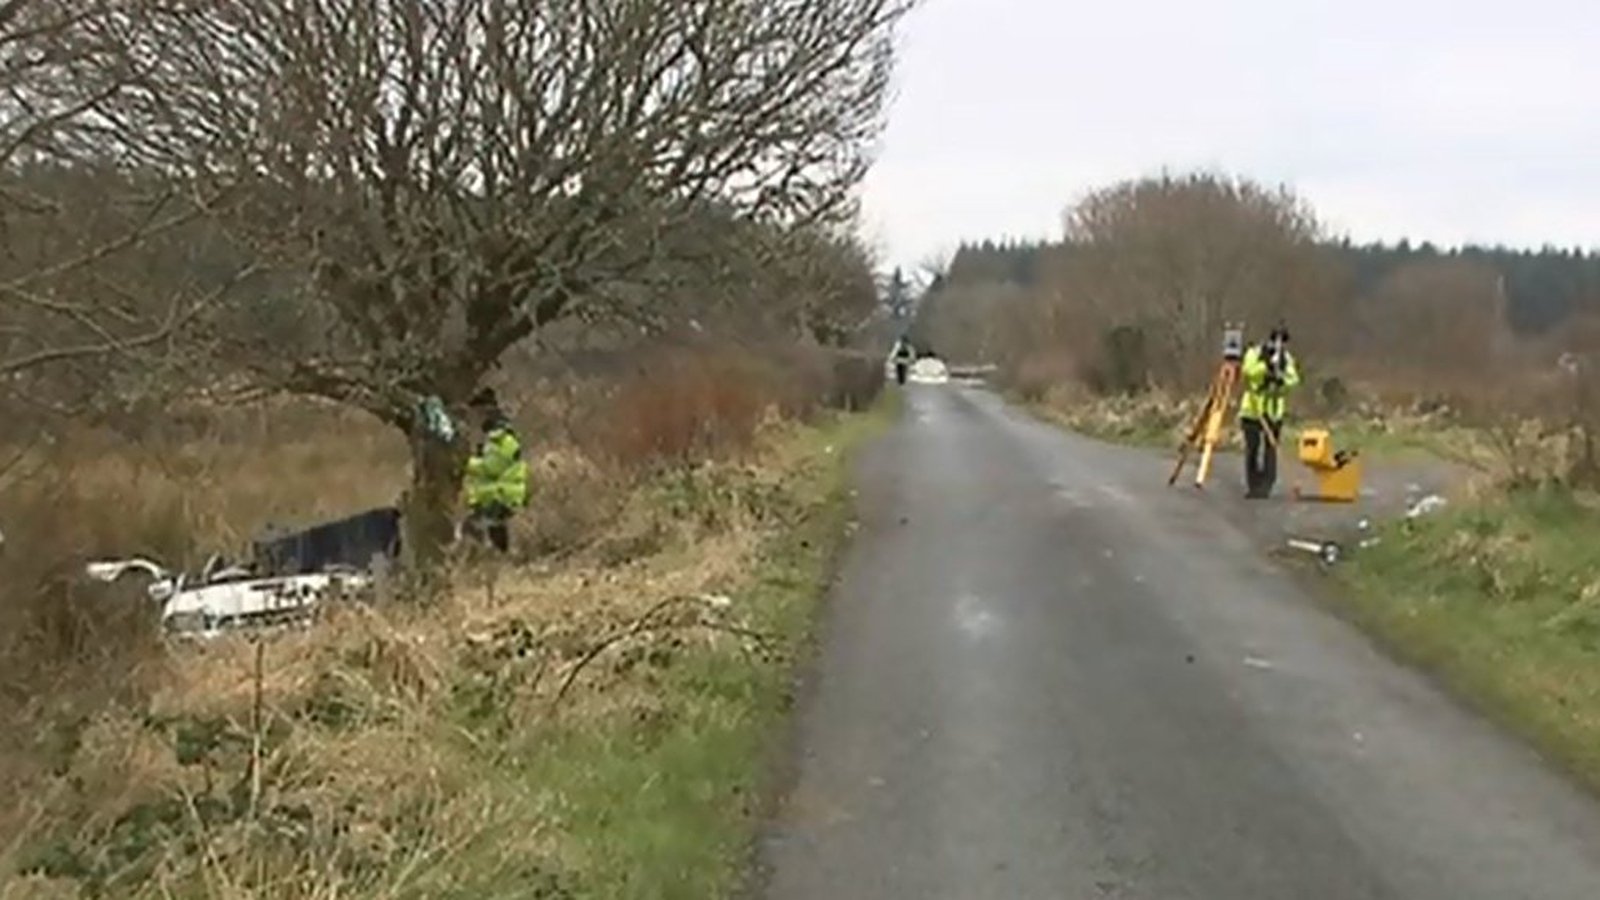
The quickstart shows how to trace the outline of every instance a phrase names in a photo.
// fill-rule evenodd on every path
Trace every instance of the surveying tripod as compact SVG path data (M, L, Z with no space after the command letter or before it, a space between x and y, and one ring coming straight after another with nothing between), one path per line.
M1211 383L1206 400L1179 450L1178 460L1169 478L1169 486L1176 484L1192 453L1198 451L1199 455L1195 484L1197 488L1203 488L1210 471L1216 448L1220 441L1239 378L1244 349L1244 326L1229 324L1224 328L1222 361Z

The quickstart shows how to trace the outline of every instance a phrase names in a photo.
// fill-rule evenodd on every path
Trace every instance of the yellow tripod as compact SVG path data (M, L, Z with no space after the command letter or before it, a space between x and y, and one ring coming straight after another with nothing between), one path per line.
M1193 452L1200 453L1195 482L1196 488L1203 488L1210 472L1216 448L1220 442L1240 376L1240 368L1244 350L1243 326L1227 325L1224 332L1223 358L1209 388L1206 400L1179 450L1178 460L1169 478L1169 486L1176 484Z

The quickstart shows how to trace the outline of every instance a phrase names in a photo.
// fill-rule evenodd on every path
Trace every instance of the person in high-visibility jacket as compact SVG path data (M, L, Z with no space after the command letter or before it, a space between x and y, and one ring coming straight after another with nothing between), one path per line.
M1287 408L1287 394L1300 384L1300 376L1295 359L1288 349L1289 331L1281 326L1271 332L1266 341L1249 348L1243 357L1241 370L1244 386L1239 415L1246 446L1245 467L1247 498L1262 499L1270 496L1276 481L1278 449Z
M492 390L486 388L474 398L471 405L482 423L483 441L467 462L463 487L464 499L469 511L468 521L473 531L485 535L496 549L502 552L509 551L509 522L512 516L527 505L529 498L529 472L520 441Z
M916 351L914 345L903 336L898 342L892 357L896 375L896 383L903 386L908 378L910 368L916 360Z

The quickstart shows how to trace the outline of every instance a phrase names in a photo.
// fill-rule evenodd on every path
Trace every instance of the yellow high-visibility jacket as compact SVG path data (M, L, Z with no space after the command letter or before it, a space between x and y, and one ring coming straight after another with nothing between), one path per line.
M527 504L529 497L529 469L523 457L520 441L509 427L497 426L490 429L477 453L468 460L463 487L464 499L469 508L481 509L497 504L509 510L520 509Z
M1291 352L1284 350L1284 364L1279 383L1268 385L1269 361L1259 344L1248 349L1244 356L1241 367L1244 387L1239 416L1243 419L1282 421L1286 415L1287 393L1301 384L1296 360Z

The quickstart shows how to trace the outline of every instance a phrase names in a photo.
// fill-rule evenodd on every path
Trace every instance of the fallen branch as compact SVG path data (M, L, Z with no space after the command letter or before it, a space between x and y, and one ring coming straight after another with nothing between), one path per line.
M603 638L593 646L569 669L550 705L552 711L561 703L584 670L609 649L625 641L651 631L673 631L699 629L727 633L768 646L774 640L772 636L745 627L722 622L709 621L703 618L684 623L652 623L660 614L674 607L687 604L702 607L707 604L697 597L676 596L659 602L627 626Z
M609 648L623 641L649 630L649 621L665 610L682 603L688 602L691 598L677 596L659 602L635 620L627 627L601 640L589 649L568 672L551 703L552 708L560 704L582 671Z

